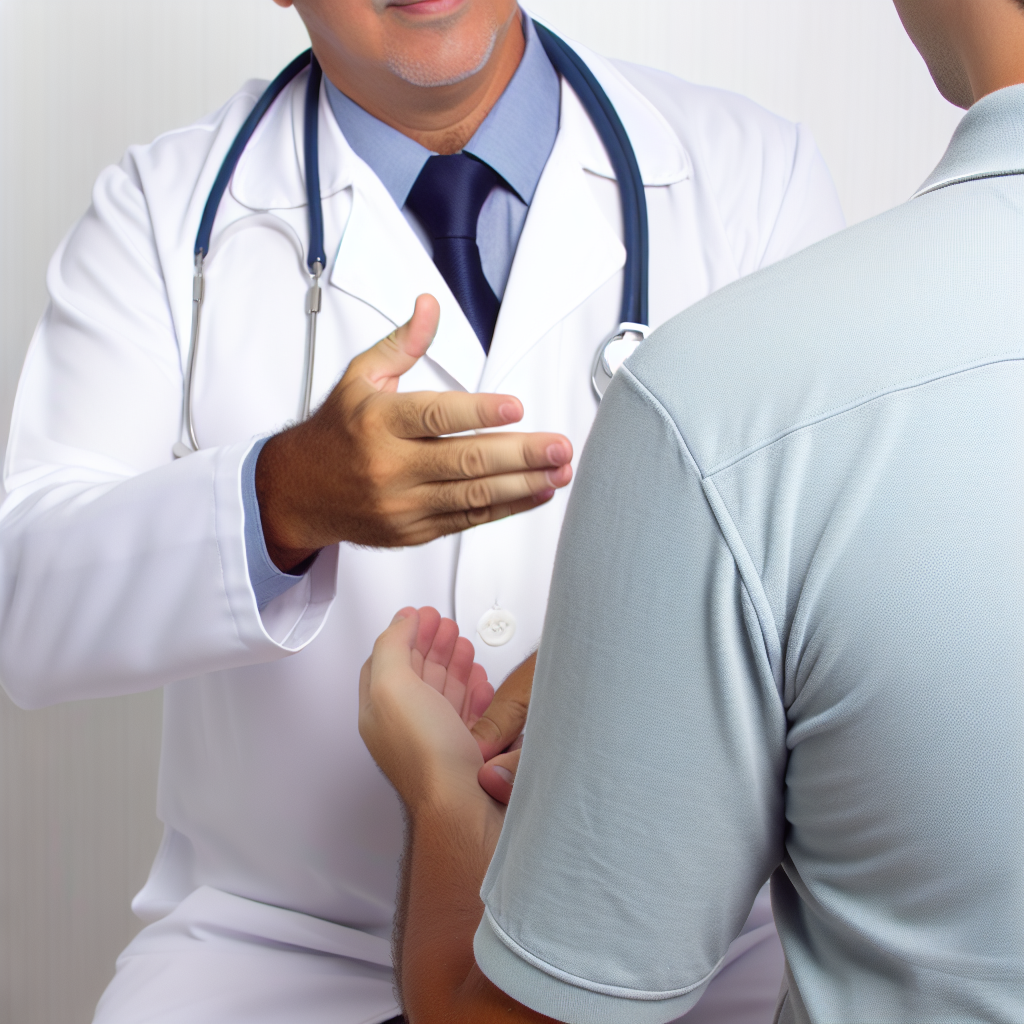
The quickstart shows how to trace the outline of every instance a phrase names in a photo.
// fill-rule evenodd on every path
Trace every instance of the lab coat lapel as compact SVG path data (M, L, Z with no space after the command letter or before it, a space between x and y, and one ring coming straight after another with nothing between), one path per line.
M442 306L438 334L427 356L451 377L454 385L474 392L479 384L485 361L483 350L457 301L382 183L348 145L322 89L319 110L319 139L321 186L326 224L342 221L340 246L328 277L331 285L371 306L397 326L410 318L417 295L432 293ZM289 211L299 211L306 206L302 125L306 77L303 73L291 87L289 102L273 107L240 162L231 186L232 195L247 210L274 210L294 224L306 246L305 216L289 216ZM344 218L349 196L340 194L351 189L351 209ZM327 236L328 259L333 239ZM379 339L367 339L367 346Z
M383 185L366 165L362 164L355 175L352 208L330 278L331 285L370 305L397 326L405 322L412 314L416 297L423 293L434 294L441 306L441 317L437 334L427 357L444 370L457 385L468 391L476 391L484 368L485 355L476 335L440 273Z
M592 175L614 180L614 172L598 134L574 91L563 81L559 134L530 208L507 285L481 389L494 391L522 356L625 266L625 249L617 229L598 204L587 177ZM688 155L668 123L610 63L578 47L612 99L630 137L646 188L668 186L690 177L693 168ZM608 331L618 325L609 322Z
M581 159L581 136L593 130L575 94L563 84L559 134L533 199L512 266L481 387L493 391L505 375L541 339L625 265L625 247L597 203L586 179L585 161Z

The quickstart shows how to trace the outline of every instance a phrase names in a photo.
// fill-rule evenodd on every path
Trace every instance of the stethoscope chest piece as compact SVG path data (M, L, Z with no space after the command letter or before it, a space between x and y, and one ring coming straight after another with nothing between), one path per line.
M622 365L637 349L650 333L650 328L646 325L634 323L622 323L619 327L603 340L597 350L591 378L594 391L600 402L616 372Z

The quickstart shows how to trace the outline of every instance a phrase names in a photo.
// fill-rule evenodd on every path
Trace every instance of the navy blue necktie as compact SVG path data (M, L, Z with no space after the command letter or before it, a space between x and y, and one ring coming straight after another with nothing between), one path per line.
M464 153L429 157L408 196L406 204L431 238L433 245L433 260L464 312L486 353L489 349L501 303L485 278L476 239L477 223L482 206L494 187L504 184L502 178L486 164Z

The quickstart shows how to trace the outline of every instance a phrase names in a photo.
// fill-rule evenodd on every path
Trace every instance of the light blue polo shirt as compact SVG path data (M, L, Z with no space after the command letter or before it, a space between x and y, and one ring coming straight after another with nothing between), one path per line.
M968 112L936 172L912 201L712 295L656 332L612 382L582 456L558 552L521 769L499 845L482 889L486 910L474 944L485 974L516 999L562 1022L662 1024L694 1005L768 876L788 967L782 1022L1024 1022L1024 85L985 97Z

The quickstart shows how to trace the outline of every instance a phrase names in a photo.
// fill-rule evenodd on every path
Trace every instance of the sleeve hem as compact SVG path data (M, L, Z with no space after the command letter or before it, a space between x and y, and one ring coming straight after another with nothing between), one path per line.
M681 990L665 993L648 992L598 984L576 979L549 965L537 966L542 962L520 947L500 929L486 909L474 938L474 953L477 964L490 981L507 994L529 1008L560 1021L570 1022L587 1020L591 1024L666 1024L683 1015L695 1005L718 967L701 980Z
M337 557L318 557L309 573L297 581L308 581L300 600L293 602L287 600L296 588L290 588L261 612L250 576L247 560L243 490L243 467L246 457L259 439L255 439L223 449L218 453L215 485L216 528L224 587L239 638L249 650L280 657L296 652L306 645L320 632L335 595ZM271 618L275 621L270 629L266 616L282 599L284 603Z

